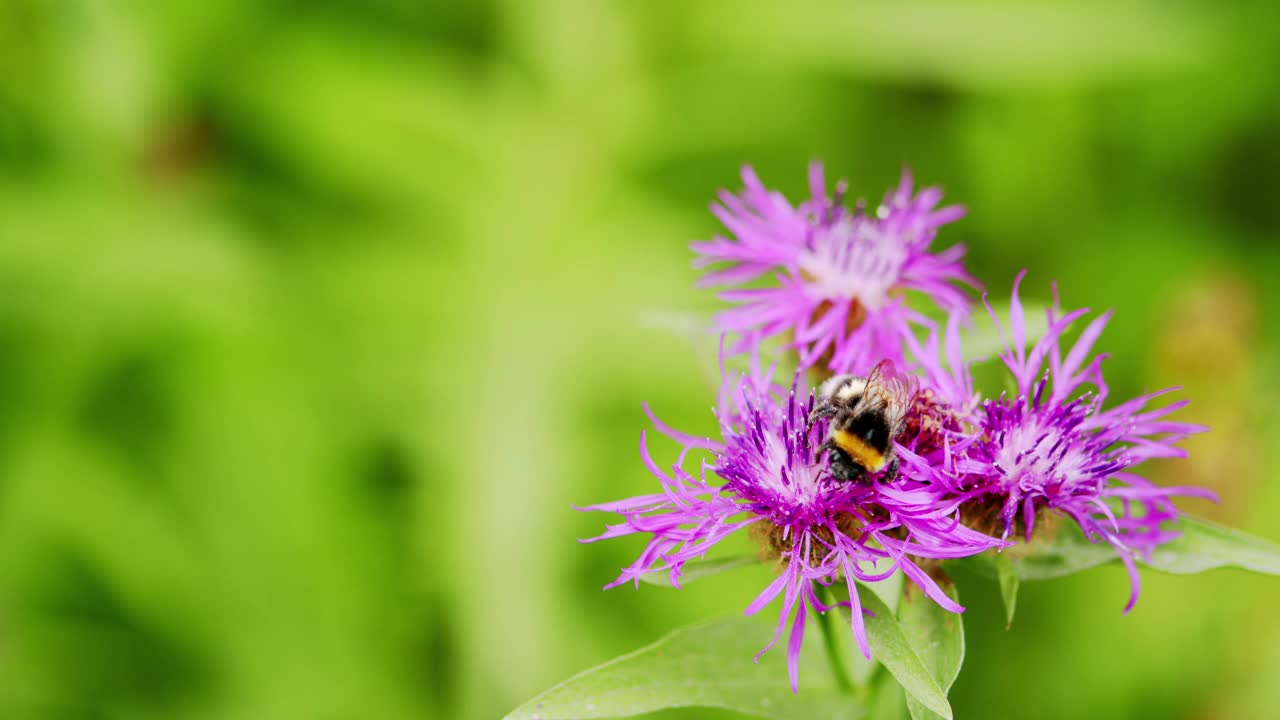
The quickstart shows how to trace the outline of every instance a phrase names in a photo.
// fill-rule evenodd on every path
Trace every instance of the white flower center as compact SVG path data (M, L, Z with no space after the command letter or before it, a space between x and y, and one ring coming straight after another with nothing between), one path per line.
M1042 425L1038 416L1032 415L1021 424L1008 430L995 459L1006 476L1008 485L1017 485L1023 489L1041 489L1051 485L1065 485L1083 477L1087 455L1075 438L1069 435L1065 436L1062 428Z
M866 308L874 310L884 306L890 299L890 290L898 284L908 255L906 246L900 239L882 231L877 223L864 217L844 215L831 225L816 230L811 247L802 252L799 263L810 290L815 297L856 299Z
M796 505L805 505L813 503L821 494L821 485L819 481L821 470L817 463L807 466L798 466L790 463L783 439L773 432L765 435L764 471L761 476L770 485L772 490Z

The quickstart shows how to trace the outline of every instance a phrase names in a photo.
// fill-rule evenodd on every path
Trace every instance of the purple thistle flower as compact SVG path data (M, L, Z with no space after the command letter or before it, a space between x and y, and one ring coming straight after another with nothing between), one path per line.
M733 352L754 351L763 339L788 332L804 367L820 364L837 373L865 373L884 357L902 363L902 336L910 332L904 293L908 290L922 292L948 312L967 312L970 300L956 282L977 286L960 263L966 249L959 244L937 254L928 251L939 227L964 215L960 205L935 209L943 194L939 188L927 188L914 195L911 175L904 171L899 188L890 192L872 216L863 212L861 201L852 212L842 206L847 184L840 180L832 198L827 193L822 164L814 161L808 170L812 196L794 208L780 193L766 189L749 166L742 171L745 188L739 196L722 190L711 209L732 235L692 244L698 268L725 262L728 266L707 273L699 283L701 287L741 285L773 272L776 286L724 289L718 296L738 306L719 314L718 330L740 336Z
M1063 347L1062 333L1089 311L1084 308L1060 315L1055 285L1053 307L1048 310L1048 331L1027 351L1026 330L1018 289L1025 270L1013 284L1008 338L991 308L987 306L1007 349L999 356L1012 375L1018 396L984 401L966 414L967 430L956 434L950 460L927 467L909 461L913 469L928 476L936 487L949 487L958 501L973 500L967 508L966 522L1008 535L1018 527L1030 541L1039 513L1047 507L1077 522L1090 541L1111 543L1129 571L1132 591L1124 612L1135 605L1140 587L1134 556L1150 559L1151 550L1179 534L1161 526L1177 520L1179 513L1171 499L1175 494L1217 499L1210 490L1192 487L1159 487L1129 470L1151 458L1185 457L1186 451L1173 446L1184 437L1207 429L1202 426L1163 419L1188 403L1184 400L1157 408L1148 408L1149 402L1178 388L1146 394L1104 409L1109 392L1100 367L1105 355L1088 356L1111 315L1109 311L1093 319L1070 348ZM950 336L947 343L950 368L938 363L936 333L927 348L912 347L936 385L948 388L953 407L972 395L971 384Z
M842 483L830 477L827 460L815 452L823 437L823 423L808 427L816 396L778 387L756 363L747 375L725 374L716 413L722 438L718 441L694 437L669 428L644 408L659 431L685 446L668 473L652 459L642 432L640 450L645 465L661 482L662 492L582 509L620 513L624 520L587 542L633 534L650 535L642 554L607 589L629 581L636 583L645 573L666 572L677 588L683 564L702 557L722 539L749 525L771 557L777 558L782 572L746 607L746 614L755 614L781 595L782 605L774 638L760 653L769 650L789 627L788 666L793 691L798 689L798 660L808 613L829 611L818 590L843 578L851 601L852 631L862 652L870 657L855 581L877 582L901 570L938 604L954 612L962 611L912 558L961 558L1004 543L961 526L953 518L929 512L930 494L896 489L893 502L881 496L882 485ZM683 469L688 453L696 448L713 452L714 463L703 462L696 475ZM708 469L724 481L714 485L708 478Z

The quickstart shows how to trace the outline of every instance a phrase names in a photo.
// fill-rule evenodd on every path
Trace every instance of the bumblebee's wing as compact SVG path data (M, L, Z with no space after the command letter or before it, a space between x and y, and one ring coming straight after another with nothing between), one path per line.
M900 425L914 402L919 390L919 382L915 376L907 375L900 375L890 378L883 378L880 383L886 391L886 416L895 427Z
M876 385L882 382L882 378L886 375L890 377L896 375L896 371L892 361L886 358L882 360L869 371L865 379L868 386Z
M899 427L914 401L919 389L918 377L898 373L891 360L886 359L877 364L867 376L867 391L864 396L863 404L874 403L873 407L884 412L887 420L895 427Z

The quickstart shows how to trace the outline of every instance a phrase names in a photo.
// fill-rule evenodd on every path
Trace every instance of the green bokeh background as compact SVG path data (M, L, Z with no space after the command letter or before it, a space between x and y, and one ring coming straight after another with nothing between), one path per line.
M763 585L764 571L739 571L685 589L599 590L640 548L634 539L580 547L607 519L570 508L652 490L635 451L645 399L674 426L709 433L713 342L690 331L717 303L694 285L687 243L717 231L706 203L750 162L770 185L801 194L807 160L819 157L860 196L879 198L905 164L971 210L940 239L969 244L971 269L1002 295L1018 268L1030 269L1026 294L1043 300L1057 278L1066 304L1118 309L1102 345L1117 394L1181 383L1211 433L1188 442L1192 459L1150 467L1157 481L1211 485L1224 502L1189 509L1279 541L1280 475L1268 451L1279 445L1280 295L1280 13L1274 3L981 3L475 2L229 0L175 3L6 0L0 4L0 716L16 718L495 718L554 682L695 620L739 612ZM994 586L961 576L970 651L952 698L958 717L1259 718L1280 714L1280 580L1225 570L1188 578L1147 574L1138 609L1122 618L1128 584L1120 568L1025 587L1014 628L1006 631Z

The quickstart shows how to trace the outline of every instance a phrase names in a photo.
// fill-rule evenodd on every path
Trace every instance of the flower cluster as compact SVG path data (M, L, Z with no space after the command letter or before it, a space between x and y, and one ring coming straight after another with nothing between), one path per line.
M640 451L645 464L663 486L660 493L584 508L619 513L625 520L591 541L638 533L651 536L639 558L607 588L631 581L646 573L665 571L677 587L683 563L703 557L718 542L743 527L754 526L767 552L780 562L781 574L746 609L752 615L781 595L783 599L778 628L779 636L794 612L787 659L794 687L807 611L828 611L816 589L843 578L853 610L852 631L861 650L870 657L855 582L877 582L901 570L930 597L953 612L962 611L918 564L917 559L959 558L1004 544L999 540L958 525L954 519L931 510L934 501L927 488L884 494L876 486L835 482L815 448L822 442L822 425L809 423L817 399L812 391L781 388L757 368L749 374L726 373L716 412L722 438L718 441L694 437L671 429L649 414L659 431L684 445L678 460L667 472L652 459L642 432ZM714 463L703 463L695 475L684 468L686 455L697 449L713 452ZM910 446L930 442L927 430L898 440ZM708 469L723 481L715 485L708 481Z
M584 508L620 514L623 520L592 541L640 533L649 539L639 557L610 587L663 571L677 587L685 563L702 559L719 541L747 527L780 573L745 610L752 614L782 598L773 645L788 632L787 656L793 690L807 617L840 604L851 608L853 634L862 652L870 657L856 584L876 583L901 572L947 611L964 611L939 587L938 563L1030 541L1048 512L1077 523L1089 540L1110 544L1131 573L1129 611L1140 590L1135 561L1177 535L1173 495L1213 496L1203 489L1160 487L1132 472L1147 459L1184 456L1176 442L1205 428L1166 418L1186 401L1151 407L1167 390L1111 403L1100 356L1091 352L1111 313L1095 317L1071 344L1064 336L1089 310L1061 311L1055 295L1043 336L1031 339L1019 291L1022 274L1014 282L1006 329L987 303L1005 345L1000 357L1016 392L985 398L975 389L962 345L971 301L962 286L976 286L960 263L963 247L929 252L939 227L963 215L958 207L936 208L941 192L931 188L914 194L909 174L871 215L859 203L846 210L842 182L829 197L820 164L810 167L811 197L795 207L746 170L742 195L723 194L713 210L733 235L693 245L699 264L728 263L704 276L705 285L754 285L720 292L723 299L738 305L719 316L721 335L735 339L720 355L746 354L751 369L741 373L725 369L715 412L720 439L700 438L673 430L645 409L658 431L684 447L669 467L654 460L641 433L640 457L662 487L654 494ZM874 429L849 447L885 449L859 478L832 471L833 441L856 431L829 419L832 399L803 382L807 370L853 390L848 395L885 396L875 412L887 414L893 437L877 446ZM786 386L775 383L776 366L761 366L762 339L788 333L800 369ZM911 290L948 314L943 327L908 305ZM691 452L704 459L696 470L686 469ZM776 284L756 287L767 274ZM887 388L911 388L890 397Z

